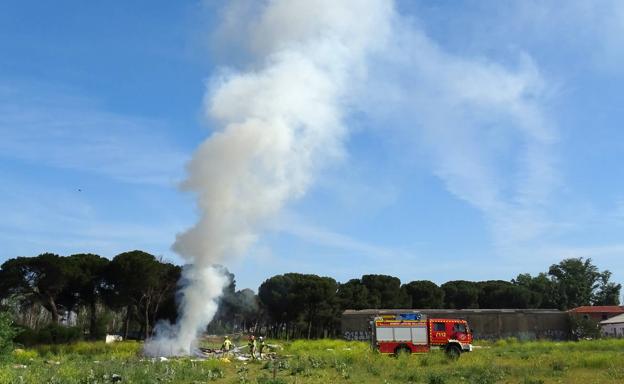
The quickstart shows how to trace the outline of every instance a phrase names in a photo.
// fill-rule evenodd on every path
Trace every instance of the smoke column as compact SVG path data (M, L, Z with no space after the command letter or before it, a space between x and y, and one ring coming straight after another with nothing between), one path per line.
M201 215L199 221L194 227L179 235L173 247L189 264L184 270L180 308L181 316L174 327L157 330L157 336L146 343L145 352L151 355L183 355L191 353L195 339L211 320L217 309L217 301L227 280L214 265L241 254L254 242L263 225L288 202L303 195L312 181L315 172L327 162L340 157L346 128L342 121L349 108L351 85L365 77L367 56L383 46L388 35L394 10L390 0L275 0L264 3L252 19L242 17L234 31L247 31L249 49L254 59L246 72L232 73L213 79L205 100L206 115L216 123L217 129L199 148L188 166L188 177L183 188L196 194Z

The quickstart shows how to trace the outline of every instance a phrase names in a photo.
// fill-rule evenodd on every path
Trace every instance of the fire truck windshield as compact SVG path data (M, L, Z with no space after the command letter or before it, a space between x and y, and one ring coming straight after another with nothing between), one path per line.
M454 332L457 332L466 333L466 326L463 324L455 324L454 327Z

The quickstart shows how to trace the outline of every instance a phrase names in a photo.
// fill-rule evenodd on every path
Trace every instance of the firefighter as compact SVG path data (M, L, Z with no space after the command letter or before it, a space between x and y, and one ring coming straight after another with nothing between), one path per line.
M223 342L222 349L226 355L229 355L231 349L233 345L231 341L227 335L226 335Z
M259 338L259 356L261 360L262 358L262 353L266 346L266 344L264 339L261 335Z
M256 354L255 356L257 345L254 334L253 336L252 334L249 339L248 346L250 351L251 357L251 358L255 360L256 358Z

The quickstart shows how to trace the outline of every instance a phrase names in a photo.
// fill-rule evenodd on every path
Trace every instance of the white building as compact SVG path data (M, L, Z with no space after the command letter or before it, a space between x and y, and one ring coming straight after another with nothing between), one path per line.
M604 336L611 337L624 337L624 314L621 314L600 322L601 331Z

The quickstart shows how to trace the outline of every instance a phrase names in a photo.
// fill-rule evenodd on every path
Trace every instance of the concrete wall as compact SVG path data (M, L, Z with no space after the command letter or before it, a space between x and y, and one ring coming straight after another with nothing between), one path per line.
M605 324L601 325L601 331L604 337L616 337L620 338L624 337L624 323L615 323L613 324Z
M522 340L543 339L563 340L568 338L570 332L567 312L555 310L517 309L469 309L459 310L437 309L417 310L431 318L453 318L466 320L473 331L475 339L488 339L492 340L510 337L515 337ZM343 337L350 340L370 340L369 322L375 315L411 312L414 310L348 310L343 313L341 323Z

